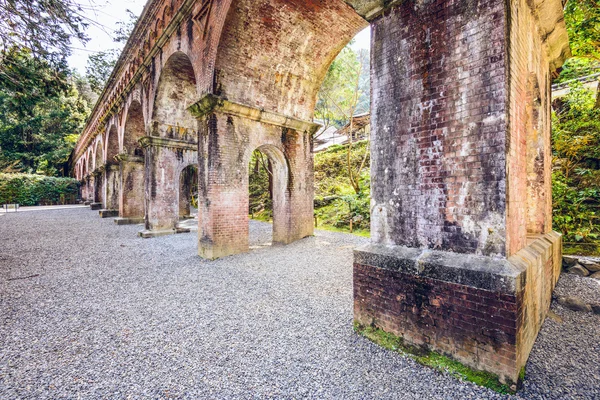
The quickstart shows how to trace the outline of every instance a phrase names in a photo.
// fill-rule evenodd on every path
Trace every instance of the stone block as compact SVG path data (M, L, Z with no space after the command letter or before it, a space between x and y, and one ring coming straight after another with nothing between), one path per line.
M115 210L103 209L98 211L101 218L108 218L117 217L118 215L118 210Z
M138 232L139 236L145 239L171 235L176 233L176 229L169 229L165 230L155 231L150 230L146 230Z
M555 264L562 261L551 248L560 245L560 236L553 235L540 236L530 246L509 259L398 246L369 245L355 251L354 276L354 319L360 325L375 326L403 338L406 344L426 348L448 356L472 368L497 374L501 383L518 386L519 374L527 359L549 307ZM538 278L549 274L550 279Z
M114 219L115 224L118 225L128 225L143 224L144 222L144 218L123 218L119 217Z

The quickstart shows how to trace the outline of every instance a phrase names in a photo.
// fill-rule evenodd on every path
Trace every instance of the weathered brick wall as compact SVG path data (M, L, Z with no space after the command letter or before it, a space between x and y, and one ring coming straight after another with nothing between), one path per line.
M373 22L372 59L372 237L375 242L489 255L505 255L506 185L506 126L505 7L502 1L459 1L429 0L425 1L406 1Z
M105 178L105 199L104 208L110 210L118 210L119 208L120 174L120 170L118 165L114 163L106 165Z
M354 263L354 315L357 322L367 326L372 324L386 331L404 338L407 344L434 349L478 370L494 371L506 381L516 382L514 371L517 370L517 339L523 310L519 307L520 303L514 294L500 293L448 282L421 277L392 270Z
M552 227L551 170L551 72L544 42L540 37L538 21L539 15L536 10L531 10L525 0L510 1L510 13L511 19L508 54L509 74L509 136L507 145L509 178L508 183L508 219L507 223L508 237L508 254L514 254L527 244L527 234L544 234L550 232Z
M198 100L196 81L192 64L188 56L181 52L176 52L171 55L162 69L153 105L152 120L150 124L150 135L180 140L197 141L197 120L191 115L187 109Z
M121 181L120 186L119 217L124 218L144 218L145 204L144 171L145 167L143 158L139 157L127 156L120 160L120 177Z
M132 101L128 106L124 116L123 141L122 152L132 156L138 156L144 154L139 141L146 133L146 126L141 103L138 101Z
M561 272L561 236L553 232L534 239L528 247L518 252L507 260L471 255L450 255L446 252L394 247L369 246L356 252L354 268L354 315L357 322L366 326L376 326L403 338L408 345L418 346L444 354L475 369L491 372L499 376L501 381L512 385L518 382L520 371L526 362L550 304L552 291Z

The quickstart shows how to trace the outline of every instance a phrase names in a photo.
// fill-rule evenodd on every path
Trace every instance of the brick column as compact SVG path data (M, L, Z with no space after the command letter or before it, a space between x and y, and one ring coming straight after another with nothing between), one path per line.
M393 7L372 21L372 146L372 203L371 244L355 252L354 277L354 318L359 324L378 327L403 338L407 345L422 346L455 359L473 368L497 374L499 380L516 389L521 369L524 365L549 306L550 294L560 271L560 235L548 231L528 247L526 241L525 202L521 191L509 192L506 187L522 188L527 193L527 176L514 160L527 159L527 150L515 147L521 138L515 137L514 116L518 109L526 107L525 100L513 106L511 84L521 72L521 65L531 52L546 50L533 48L520 52L513 51L514 40L507 40L515 29L521 29L522 40L540 34L533 17L531 25L517 27L516 13L498 1L420 1L410 0ZM530 68L547 72L549 62L544 52ZM518 13L530 15L534 12L524 2ZM540 74L544 87L549 87L549 74ZM547 171L538 175L547 176L549 162L535 165ZM549 107L538 111L549 114Z
M269 157L274 166L274 210L273 243L287 244L313 234L313 170L310 135L318 126L312 123L257 109L241 104L230 102L213 95L208 95L190 108L192 113L202 121L199 137L199 254L205 258L212 259L248 251L248 162L253 151L257 148Z
M88 202L90 201L89 197L89 183L90 179L89 175L83 178L82 183L81 189L82 191L82 198L84 202Z
M146 238L175 233L176 224L179 220L179 199L180 172L185 166L196 162L198 144L194 142L149 136L141 138L140 142L145 150L145 230L139 235Z
M118 164L107 164L105 167L104 192L104 208L100 212L100 216L103 218L113 217L118 216L119 203L120 169Z
M145 193L144 188L144 157L132 156L125 153L115 156L119 163L120 173L119 198L119 218L115 219L115 223L120 225L131 224L135 224L144 222L144 214L145 202L144 197Z
M97 168L93 173L94 181L93 179L94 191L93 189L94 195L94 203L102 204L102 209L104 205L104 175L105 173L104 166L102 166Z

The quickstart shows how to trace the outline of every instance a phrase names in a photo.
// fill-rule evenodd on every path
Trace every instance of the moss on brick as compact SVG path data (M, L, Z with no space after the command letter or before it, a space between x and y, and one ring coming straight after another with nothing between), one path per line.
M355 331L373 342L387 349L406 355L421 364L432 368L438 371L446 373L458 379L468 381L503 394L514 393L515 391L508 385L500 383L498 376L488 372L475 370L456 361L448 357L423 347L414 346L405 344L403 338L384 331L376 327L368 326L364 326L355 322L354 327ZM521 382L525 375L525 369L523 368L520 375Z

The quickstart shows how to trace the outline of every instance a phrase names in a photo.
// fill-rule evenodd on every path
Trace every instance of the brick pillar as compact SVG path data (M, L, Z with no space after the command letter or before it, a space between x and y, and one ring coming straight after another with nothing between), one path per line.
M144 221L144 214L145 202L144 197L145 193L144 188L144 158L137 156L131 156L127 154L121 154L116 157L119 162L120 172L119 199L119 218L114 221L118 224L132 224L139 223Z
M105 184L105 209L109 210L113 210L117 211L119 208L120 176L120 169L118 164L110 164L106 166L105 177L106 175Z
M143 237L152 237L175 233L175 228L179 218L179 197L180 173L184 166L197 162L197 143L172 139L146 136L139 141L145 149L145 230L139 234Z
M81 191L82 189L82 198L84 201L85 202L90 201L89 190L90 179L89 175L87 176L85 176L82 182Z
M526 102L512 104L512 83L528 55L545 49L533 48L518 52L512 50L516 39L507 40L516 28L523 31L517 38L524 40L539 34L534 19L525 28L503 1L420 1L410 0L393 7L372 21L372 146L372 211L371 244L355 252L354 275L354 318L361 325L373 325L404 338L405 344L426 347L455 359L475 369L491 372L516 390L520 370L524 366L549 306L550 294L560 271L560 235L548 231L527 247L523 193L527 191L527 175L522 168L512 168L518 160L527 158L526 148L515 147L523 138L516 137L514 115ZM548 71L548 61L543 54L531 69ZM523 2L520 14L536 13ZM543 170L542 176L548 176L550 164L536 165ZM549 76L541 73L544 87L549 87ZM522 191L507 191L507 187L522 187ZM547 154L549 142L543 142L543 153ZM538 112L549 113L549 108L541 108Z
M212 95L208 95L191 108L192 113L202 121L199 137L199 256L212 259L248 251L248 219L249 205L248 182L248 163L253 150L258 149L269 156L274 168L274 210L273 243L286 244L313 234L313 170L310 135L317 125L257 109L241 104L230 102Z

